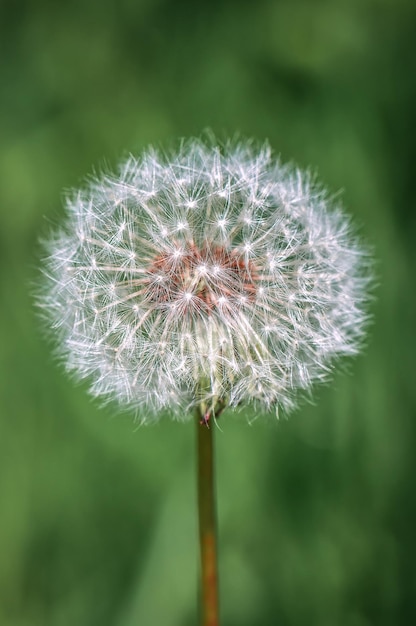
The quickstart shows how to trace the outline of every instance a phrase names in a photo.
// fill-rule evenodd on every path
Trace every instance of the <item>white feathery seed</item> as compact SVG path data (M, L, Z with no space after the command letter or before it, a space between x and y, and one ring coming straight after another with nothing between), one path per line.
M68 199L66 224L49 240L44 285L38 302L59 338L58 349L68 369L81 378L89 378L93 395L136 409L141 421L156 419L164 408L178 419L189 419L191 407L202 404L215 413L216 407L253 403L263 411L283 407L287 412L295 406L297 392L326 379L336 358L358 352L366 321L365 307L371 274L366 252L351 232L349 220L308 173L274 160L267 145L257 150L250 142L231 143L221 148L192 139L167 156L151 150L122 164L117 175L104 175Z

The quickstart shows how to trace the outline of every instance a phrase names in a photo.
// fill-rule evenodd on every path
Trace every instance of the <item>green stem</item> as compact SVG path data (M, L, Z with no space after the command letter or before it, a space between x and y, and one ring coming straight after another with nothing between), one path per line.
M198 464L198 493L199 527L201 570L201 626L219 626L218 591L217 543L216 509L215 502L213 437L214 424L212 416L205 416L199 407L196 412Z

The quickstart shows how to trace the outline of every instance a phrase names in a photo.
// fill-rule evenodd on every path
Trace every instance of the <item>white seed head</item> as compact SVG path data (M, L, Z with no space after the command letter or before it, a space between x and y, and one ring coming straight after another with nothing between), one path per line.
M366 321L365 307L370 276L368 257L350 230L349 220L309 174L275 160L267 145L257 150L249 143L230 144L221 148L192 139L167 157L151 149L139 158L130 157L114 176L105 175L68 199L66 224L49 240L44 284L39 303L59 337L58 348L69 370L90 380L92 394L138 410L141 420L155 419L164 408L180 420L188 418L192 405L214 406L253 403L266 410L282 406L287 412L295 406L296 391L309 389L313 382L326 379L336 357L357 353Z

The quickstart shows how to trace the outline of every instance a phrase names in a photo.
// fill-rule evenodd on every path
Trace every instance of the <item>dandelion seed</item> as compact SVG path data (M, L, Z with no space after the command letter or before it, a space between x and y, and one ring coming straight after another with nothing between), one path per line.
M367 254L351 231L348 218L309 174L275 160L267 146L257 150L244 142L219 148L193 139L168 156L150 150L138 158L130 157L114 176L104 176L67 200L67 222L49 241L44 286L40 304L59 337L59 348L69 370L82 378L90 378L94 396L115 400L138 411L142 420L155 419L163 408L181 420L190 415L189 409L203 403L209 413L219 407L255 403L265 411L281 407L287 411L294 408L299 391L308 390L314 382L326 380L336 358L358 352L366 321L365 307L370 276Z

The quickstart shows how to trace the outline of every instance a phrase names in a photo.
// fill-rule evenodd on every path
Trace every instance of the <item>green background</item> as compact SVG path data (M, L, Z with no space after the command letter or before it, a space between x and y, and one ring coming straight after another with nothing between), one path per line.
M217 440L222 612L224 626L359 626L416 624L415 371L415 200L414 181L416 81L416 4L411 0L272 0L197 3L186 0L2 1L0 12L0 138L0 626L191 626L197 622L197 543L194 464L194 427L165 420L155 426L136 428L131 415L120 415L111 407L101 409L89 399L85 386L75 386L55 363L36 316L32 294L40 263L39 237L62 217L62 190L78 186L91 170L114 165L128 151L138 152L150 143L168 145L177 137L198 135L208 126L221 137L237 133L269 142L282 159L315 168L332 191L342 190L344 203L374 250L378 283L371 309L373 320L364 354L341 365L331 385L316 390L314 405L305 404L288 420L246 422L251 414L221 416Z

